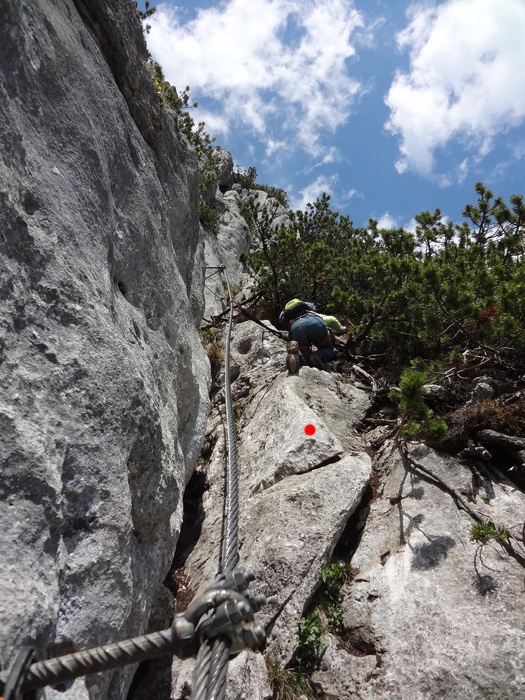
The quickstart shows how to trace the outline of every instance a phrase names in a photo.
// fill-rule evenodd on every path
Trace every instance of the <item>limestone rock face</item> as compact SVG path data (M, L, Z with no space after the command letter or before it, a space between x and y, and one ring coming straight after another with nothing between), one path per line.
M471 541L470 532L473 521L463 510L459 510L452 496L435 480L407 464L391 446L386 445L378 462L383 485L383 497L373 502L360 544L352 560L354 579L347 588L343 605L345 626L353 655L340 648L335 667L341 675L334 674L326 657L313 680L321 697L374 699L378 698L435 699L444 697L471 700L479 698L509 699L525 697L525 631L523 605L524 550L517 540L512 540L515 555L493 541L486 545ZM479 492L472 492L472 474L454 459L441 456L423 445L413 449L414 458L459 494L471 494L470 507L484 519L506 527L520 539L525 509L525 495L511 484L486 478ZM347 674L341 658L347 656Z
M210 200L212 206L222 211L218 234L204 231L206 265L213 268L224 264L232 289L232 295L238 299L249 297L254 281L239 259L242 253L248 253L253 247L257 247L258 241L253 238L249 227L240 210L240 205L251 196L262 207L277 208L273 225L275 228L288 220L288 211L264 191L243 189L238 185L230 186L233 168L233 161L229 152L219 149L218 156L220 160L218 168L219 184L214 187L213 196ZM205 290L205 320L218 315L228 308L224 277L208 269Z
M197 160L156 93L146 67L146 47L132 2L125 0L0 0L0 565L0 668L9 666L21 645L31 644L50 655L132 636L169 624L173 605L162 584L171 563L182 523L182 494L197 465L196 482L203 486L184 551L185 594L207 588L221 568L226 450L224 390L216 391L208 424L209 365L198 338L206 288L206 316L217 315L226 307L222 278L204 279L204 265L226 265L233 286L245 289L251 283L238 259L254 245L239 205L250 193L231 183L232 156L220 153L219 186L205 194L223 213L218 237L200 229ZM234 326L231 367L240 486L239 519L239 563L256 574L250 592L265 594L268 603L255 617L269 635L265 653L283 667L292 660L297 642L297 625L320 584L320 576L354 515L357 522L348 561L352 574L343 591L344 637L325 634L325 650L312 678L317 697L332 700L525 700L524 493L491 468L491 461L465 464L421 446L411 448L412 465L389 443L371 461L358 432L370 404L367 394L335 374L302 367L296 376L285 371L286 343L250 321ZM230 663L227 699L269 700L272 696L263 655L245 651ZM125 700L134 667L78 679L63 693L46 688L46 700ZM188 698L193 660L173 665L173 684L164 676L157 697L146 684L135 697ZM508 529L511 538L482 545L471 538L472 519L457 505L457 494L485 522ZM370 453L386 439L383 426L368 433ZM479 392L501 391L493 382L479 377ZM287 220L285 210L276 212L275 226Z
M242 565L255 573L254 592L266 595L269 603L257 614L257 620L270 631L267 652L284 664L290 660L295 650L297 623L320 580L321 568L327 563L347 521L359 504L370 478L371 460L361 447L355 428L370 405L364 392L341 382L338 376L304 366L297 375L289 375L285 367L286 348L283 342L250 321L235 326L232 344L232 390L236 404L240 490L239 552ZM205 516L198 545L186 560L186 570L196 590L212 582L220 566L221 534L225 453L223 408L220 394L207 430L216 441L206 469L207 489L202 500ZM245 653L238 658L231 674L229 697L265 697L261 683L256 695L247 691L238 696L235 690L243 677L264 679L254 655ZM176 673L179 692L172 697L182 697L183 678L177 663ZM311 437L305 433L305 426L310 424L317 429Z
M230 189L233 170L233 158L231 153L224 149L217 149L216 151L219 162L217 169L218 175L218 185L221 191L226 191Z
M146 48L132 2L96 0L53 2L46 0L0 0L0 346L0 500L0 664L6 668L22 643L59 650L117 640L145 631L156 594L171 563L182 516L182 494L199 453L208 410L208 364L196 334L203 309L203 245L199 237L197 161L178 131L174 119L161 105L145 68ZM125 698L133 668L79 680L63 698L86 697L86 682L90 698Z
M251 234L248 225L239 210L239 203L242 199L242 194L234 190L228 190L223 195L217 187L215 196L217 205L223 208L218 235L204 231L206 266L211 267L225 266L234 296L239 289L248 290L253 283L250 277L239 260L240 254L250 252ZM224 276L208 269L205 290L205 318L209 319L222 313L228 306L228 299Z

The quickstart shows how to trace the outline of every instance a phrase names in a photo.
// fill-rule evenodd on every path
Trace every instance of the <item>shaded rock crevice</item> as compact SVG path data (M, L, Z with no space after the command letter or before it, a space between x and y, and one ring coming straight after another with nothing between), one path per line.
M199 541L205 516L203 505L203 498L205 491L209 488L205 473L201 468L197 468L191 477L185 490L183 500L183 516L180 534L171 567L164 582L165 586L169 589L175 598L178 611L183 611L191 600L193 592L189 584L185 569L185 563Z

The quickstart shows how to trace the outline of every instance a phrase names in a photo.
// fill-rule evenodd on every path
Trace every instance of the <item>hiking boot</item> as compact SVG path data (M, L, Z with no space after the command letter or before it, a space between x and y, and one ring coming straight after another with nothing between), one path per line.
M299 346L297 341L290 341L287 346L288 354L286 360L286 366L288 370L291 374L297 374L299 370L300 364Z
M312 353L310 357L310 364L311 366L320 370L324 370L325 369L325 365L321 356L319 353Z

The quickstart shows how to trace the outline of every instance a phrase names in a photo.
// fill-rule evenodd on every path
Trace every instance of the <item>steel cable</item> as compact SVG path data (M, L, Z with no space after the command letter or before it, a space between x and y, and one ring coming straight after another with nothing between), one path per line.
M176 641L172 628L158 632L144 635L120 642L105 645L73 653L53 659L32 663L24 679L23 688L37 688L73 679L79 676L119 667L131 663L135 663L173 651Z
M239 511L237 449L235 430L235 424L231 391L230 354L231 338L233 323L233 313L234 305L230 289L230 284L226 271L224 271L228 289L230 309L229 320L226 341L225 364L225 395L228 436L228 461L226 473L226 507L225 511L226 531L223 548L222 565L222 572L226 573L232 570L237 563L238 555L238 531Z
M226 340L225 365L225 396L228 439L228 456L226 472L225 535L222 549L220 573L227 573L235 567L238 557L238 534L239 512L237 450L231 392L230 353L234 306L229 279L225 269L223 269L228 291L229 305L229 319ZM212 641L203 639L198 655L193 677L191 700L222 700L225 694L229 654L228 644L222 637Z
M223 297L220 296L213 291L209 286L205 284L205 287L208 291L215 299L219 301L223 301Z
M195 654L199 649L200 672L203 679L201 684L207 694L201 697L221 698L224 691L230 647L237 653L245 648L260 649L265 639L264 629L253 622L253 615L266 601L264 596L248 594L248 586L254 575L241 568L237 568L222 576L207 588L203 593L192 600L185 613L176 615L169 629L110 644L106 644L39 662L33 646L22 647L8 672L0 672L0 691L4 696L0 700L19 700L21 692L74 679L78 677L135 663L171 652L183 659ZM199 648L199 641L214 640L204 644Z
M193 674L192 687L192 692L191 696L192 700L206 700L207 692L208 680L210 672L210 668L212 653L212 646L207 639L206 642L200 645L198 652Z
M226 638L217 638L213 641L212 648L212 654L208 682L206 700L222 700L225 694L229 659L229 648Z

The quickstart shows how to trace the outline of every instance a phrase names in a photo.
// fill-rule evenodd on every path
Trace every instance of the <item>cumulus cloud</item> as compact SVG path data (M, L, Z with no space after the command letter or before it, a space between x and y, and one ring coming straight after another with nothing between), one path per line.
M397 172L412 170L429 177L434 173L438 152L447 146L458 151L452 176L454 180L464 180L472 159L476 161L489 153L496 135L520 124L525 120L525 83L520 76L521 66L525 65L525 1L516 0L449 0L439 5L417 4L411 7L410 25L396 37L399 48L410 53L410 71L397 73L386 98L390 113L386 128L400 137L400 157L396 164ZM442 182L447 184L451 179L447 177Z
M156 13L147 21L152 26L147 38L151 54L162 64L167 80L177 86L189 85L197 99L202 95L213 100L217 123L224 130L238 126L251 128L256 138L277 144L283 133L313 155L323 155L323 133L332 133L347 121L354 101L361 91L361 84L349 74L347 61L355 55L354 35L364 27L363 17L353 6L353 0L271 0L227 0L217 6L199 10L194 20L185 23L179 11L166 4L158 4Z
M299 209L304 210L307 204L313 202L324 193L332 195L337 182L337 175L328 176L320 175L312 182L300 191L299 197L292 197L291 204L291 208L295 210Z
M378 219L378 228L387 230L399 228L400 226L397 220L387 211Z
M285 141L269 138L266 143L265 156L268 158L273 156L278 153L286 152L289 148L289 144Z

